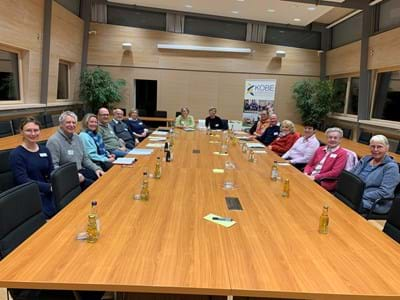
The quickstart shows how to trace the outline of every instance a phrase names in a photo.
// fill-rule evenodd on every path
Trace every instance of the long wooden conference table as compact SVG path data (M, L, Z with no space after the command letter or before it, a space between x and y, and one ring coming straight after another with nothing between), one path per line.
M134 200L133 195L139 194L143 170L153 172L157 155L164 154L157 148L151 156L137 156L138 160L132 167L115 166L3 260L0 264L0 287L18 288L92 290L171 294L213 295L240 297L266 297L308 299L400 299L400 245L371 225L367 221L291 166L279 166L281 179L290 179L290 197L282 198L282 181L270 181L271 163L279 158L271 152L256 155L256 162L249 162L238 145L230 146L227 156L217 155L221 145L201 131L187 132L179 130L175 141L174 162L163 162L163 173L161 179L150 179L150 201ZM97 200L101 226L100 240L93 244L76 240L76 234L85 230L91 200ZM227 158L236 164L237 187L231 191L223 189L224 174L214 173L213 169L222 169ZM228 229L202 218L210 213L232 218L238 223ZM318 234L319 217L325 202L329 205L329 234ZM224 197L238 197L244 211L228 210ZM146 139L140 146L147 145Z

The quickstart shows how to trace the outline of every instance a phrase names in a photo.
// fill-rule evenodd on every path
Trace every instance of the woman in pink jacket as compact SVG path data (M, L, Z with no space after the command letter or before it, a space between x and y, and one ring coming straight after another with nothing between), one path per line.
M336 187L336 180L344 169L347 161L347 151L340 147L340 142L344 132L339 128L334 127L326 130L327 141L327 145L319 147L313 157L304 169L304 173L312 180L320 181L322 186L329 191L334 191ZM322 180L324 179L330 179L328 180Z

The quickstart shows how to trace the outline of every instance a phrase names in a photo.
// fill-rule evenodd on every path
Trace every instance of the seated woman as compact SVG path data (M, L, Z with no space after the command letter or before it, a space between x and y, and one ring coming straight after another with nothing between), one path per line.
M365 183L365 187L362 199L361 210L370 210L375 201L379 199L392 198L394 195L394 191L400 180L399 169L397 163L392 158L387 155L389 148L389 143L386 137L382 135L375 135L370 140L369 147L370 145L371 154L362 158L351 172L361 178ZM377 202L373 212L383 214L387 213L390 209L393 201L389 200L382 200Z
M128 126L129 129L138 140L141 141L146 138L148 131L148 129L144 126L143 122L139 119L139 114L137 109L132 109L129 113L129 118L125 121Z
M22 136L22 144L10 152L10 164L15 183L18 185L28 182L35 182L39 187L42 205L42 210L45 217L49 219L56 213L56 209L52 192L52 188L50 182L50 175L54 168L50 152L47 147L38 144L40 133L40 124L34 117L27 117L21 121L20 129L20 133Z
M313 157L305 167L304 172L310 179L321 182L321 186L330 191L334 191L336 187L336 180L344 169L347 161L347 151L340 146L340 141L343 136L343 132L340 128L335 127L331 128L328 128L325 133L327 137L327 145L318 148Z
M281 124L279 136L268 146L268 149L273 151L280 156L281 156L290 149L299 137L299 134L295 132L295 128L294 123L288 120L284 120Z
M249 133L258 137L262 136L265 131L269 126L270 124L268 112L265 110L264 110L259 113L259 120L255 122L251 128L250 127Z
M89 113L83 117L81 124L82 129L79 135L84 147L86 152L89 157L94 163L98 165L105 171L106 171L112 167L112 163L115 159L115 155L107 152L101 135L98 132L98 121L96 115Z
M305 166L310 160L313 156L318 148L319 148L320 144L318 140L315 135L315 130L316 128L314 124L308 123L304 123L304 132L303 136L299 138L287 152L282 155L282 158L289 161L291 164L300 170L302 170Z
M183 107L182 109L181 107L181 114L177 117L176 118L175 123L175 127L182 128L190 128L194 129L195 127L195 122L193 116L189 115L189 110L187 107Z

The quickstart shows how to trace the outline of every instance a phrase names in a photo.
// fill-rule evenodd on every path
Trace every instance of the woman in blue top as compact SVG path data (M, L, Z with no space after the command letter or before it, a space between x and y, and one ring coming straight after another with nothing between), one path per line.
M112 163L115 159L115 155L107 152L101 135L98 132L98 121L96 115L89 113L83 117L81 124L82 131L80 132L79 136L84 146L85 150L89 157L94 163L98 165L105 171L106 171L112 167Z
M397 164L387 153L389 149L389 143L386 137L382 135L375 135L370 140L370 145L371 155L368 155L362 158L352 171L356 175L362 179L365 183L365 187L362 199L362 210L370 210L374 202L379 199L393 198L395 189L400 180L399 169ZM375 205L374 212L382 214L387 213L390 209L393 201L389 200L381 200Z
M27 117L26 119L22 120L20 128L22 137L22 144L13 150L10 154L10 164L13 174L15 183L18 185L28 182L35 182L39 187L42 205L42 211L47 219L51 218L56 213L56 209L52 192L52 188L50 182L50 175L54 168L52 161L51 155L47 147L37 144L40 134L40 123L32 117Z

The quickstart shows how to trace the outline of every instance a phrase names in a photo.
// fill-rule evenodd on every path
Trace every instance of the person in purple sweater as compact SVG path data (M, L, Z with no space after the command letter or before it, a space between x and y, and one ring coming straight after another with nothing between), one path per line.
M56 213L56 209L52 192L52 188L50 182L50 175L54 168L50 152L45 146L39 145L37 144L40 134L40 124L34 117L27 117L26 119L22 120L20 128L22 137L22 144L10 152L10 164L15 183L18 185L28 182L35 182L39 187L42 205L42 211L47 219L51 218Z

